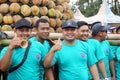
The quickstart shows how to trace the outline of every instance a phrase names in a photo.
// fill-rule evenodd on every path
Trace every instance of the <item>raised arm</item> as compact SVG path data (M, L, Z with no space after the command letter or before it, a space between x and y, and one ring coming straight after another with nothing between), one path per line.
M1 58L1 60L0 60L0 69L1 71L6 71L9 67L11 63L11 61L12 59L11 58L12 58L13 51L15 47L20 46L20 40L15 34L15 37L11 40L10 45L8 46L8 49L6 51L1 51L1 54L4 54L4 56ZM4 49L3 49L4 50ZM3 52L3 53L2 53ZM4 53L5 52L5 53Z
M53 58L55 53L55 51L60 50L62 46L61 44L61 40L59 38L58 40L55 44L50 50L46 56L44 62L44 67L46 68L51 67Z

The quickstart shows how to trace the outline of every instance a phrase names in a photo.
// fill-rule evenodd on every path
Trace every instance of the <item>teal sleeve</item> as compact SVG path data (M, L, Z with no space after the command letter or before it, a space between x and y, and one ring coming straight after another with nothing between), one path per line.
M91 66L97 62L98 62L97 58L96 58L94 53L92 53L94 52L90 50L90 46L88 46L88 55L87 53L88 59L88 66Z
M0 61L6 52L8 47L4 47L1 51L0 56Z
M111 59L115 58L114 52L112 50L108 41L109 51L109 60L113 60Z
M116 55L119 62L120 60L120 47L119 46L117 50L116 51Z
M104 58L105 56L105 55L100 44L97 44L95 48L96 48L95 53L96 56L98 61Z

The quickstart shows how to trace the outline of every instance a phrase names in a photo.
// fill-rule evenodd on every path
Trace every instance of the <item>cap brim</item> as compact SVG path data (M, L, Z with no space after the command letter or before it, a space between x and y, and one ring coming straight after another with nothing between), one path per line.
M31 26L22 25L17 27L16 28L16 29L19 28L25 27L30 28L34 28Z
M65 27L61 27L64 28L78 28L75 26L63 26Z

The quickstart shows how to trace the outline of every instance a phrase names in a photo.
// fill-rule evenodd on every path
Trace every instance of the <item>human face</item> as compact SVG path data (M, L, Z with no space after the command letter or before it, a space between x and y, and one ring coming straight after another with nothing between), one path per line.
M37 31L37 35L39 39L44 39L42 40L47 39L48 39L50 30L49 23L42 23L40 22L38 27L36 31Z
M107 34L107 30L102 30L101 32L100 30L101 39L104 40L106 39Z
M89 36L89 29L87 25L84 25L79 28L78 29L78 38L81 40L86 41L86 40Z
M120 34L120 30L119 28L116 32L116 34Z
M17 37L18 37L22 39L28 39L30 36L32 32L32 29L30 28L24 27L22 27L14 30L17 35Z
M70 42L75 40L77 35L77 29L76 28L72 28L68 27L70 28L63 28L62 32L64 39L64 40L69 41L70 41Z

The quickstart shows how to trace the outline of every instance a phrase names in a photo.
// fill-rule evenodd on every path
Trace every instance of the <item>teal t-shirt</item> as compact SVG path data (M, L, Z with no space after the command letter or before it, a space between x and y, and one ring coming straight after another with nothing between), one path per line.
M109 65L109 61L113 59L114 57L114 55L110 47L110 45L108 41L106 40L105 40L101 42L101 45L105 55L105 56L104 60L103 58L105 66L107 75L109 77L111 77L110 69ZM103 78L102 75L103 74L100 74L100 78Z
M118 47L116 51L116 54L118 61L115 61L115 65L116 73L116 80L120 80L120 47Z
M99 41L94 39L88 39L87 41L91 49L92 51L93 49L94 54L96 57L98 61L104 58L105 56L105 54L103 53L101 45Z
M93 51L93 55L95 56L98 61L101 60L105 57L105 55L102 49L101 45L99 41L94 39L88 39L87 41L90 47L90 50ZM90 72L89 73L89 79L92 79L92 76ZM98 65L97 66L99 69ZM100 71L99 72L100 74Z
M18 69L13 72L9 73L8 78L8 80L43 80L43 74L41 74L41 70L40 66L43 65L42 63L45 56L45 52L46 52L43 46L44 45L39 44L41 43L36 42L32 42L30 48L30 50L29 50L27 58L23 65L18 68ZM26 48L22 48L18 47L19 48L15 48L12 55L11 64L9 69L17 65L22 61ZM8 47L5 47L1 52L0 59L2 59L2 58L6 52L6 51Z
M48 41L46 40L44 40L43 44L47 52L49 52L50 48L50 45ZM35 35L33 38L32 36L29 40L32 42L33 41L37 41L38 42L37 38L36 37Z
M59 72L59 79L62 80L88 80L88 67L95 63L96 62L94 58L90 57L93 56L90 51L89 47L87 43L79 40L76 40L76 43L72 45L68 45L63 42L65 41L62 41L62 48L58 51L55 53L52 63L53 66L56 62L58 64Z

